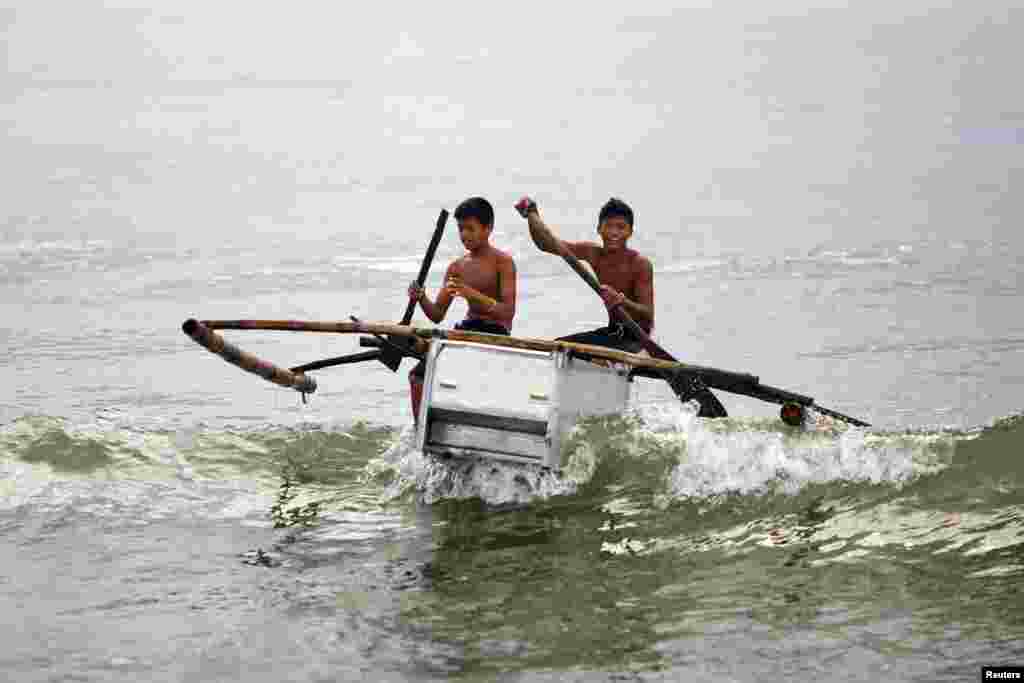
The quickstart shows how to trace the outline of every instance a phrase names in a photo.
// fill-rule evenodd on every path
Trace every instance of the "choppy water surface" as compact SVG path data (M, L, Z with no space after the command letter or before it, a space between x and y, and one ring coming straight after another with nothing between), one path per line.
M531 679L577 678L617 671L652 679L725 675L741 680L784 680L797 674L896 680L963 678L982 662L1023 656L1019 590L1024 503L1020 493L1022 422L1010 417L981 430L874 432L822 424L810 432L791 431L772 420L697 421L691 408L662 404L581 425L568 446L569 466L561 477L528 466L430 460L410 447L411 431L366 426L154 431L97 425L76 427L53 418L21 418L4 426L2 533L9 549L1 600L8 619L22 627L9 633L2 665L19 680L145 678L219 680L265 669L294 680L349 680L360 676L418 680L455 675L485 680L504 672L528 672Z
M1019 87L1020 10L1011 3L821 7L650 2L634 7L537 3L360 7L177 2L135 7L85 0L61 7L18 1L0 10L5 59L0 74L0 351L0 670L9 681L416 681L429 680L972 681L983 664L1023 664L1024 424L1024 240L1020 233L1024 98ZM662 386L638 379L628 414L581 424L568 444L563 474L482 462L430 460L412 447L406 379L374 364L321 371L310 403L226 364L180 334L184 319L398 320L439 210L481 193L497 207L494 242L515 256L520 281L515 334L549 338L603 324L605 310L560 260L536 251L512 203L531 193L564 238L592 239L599 205L620 195L637 209L632 245L654 261L658 342L686 361L748 373L873 424L862 430L820 419L806 432L783 427L776 407L722 394L730 419L699 421ZM358 350L350 336L236 332L225 335L245 349L286 367ZM462 249L450 225L427 286Z

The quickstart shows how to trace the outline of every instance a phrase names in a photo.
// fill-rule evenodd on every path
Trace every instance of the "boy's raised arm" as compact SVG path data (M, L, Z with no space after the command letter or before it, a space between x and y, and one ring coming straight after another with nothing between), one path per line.
M553 233L540 216L538 206L530 197L524 197L514 206L520 215L527 219L531 237L536 246L542 251L560 256L568 251L568 246Z
M590 261L595 244L588 242L571 242L558 238L541 217L536 203L530 197L523 197L515 206L520 215L527 219L531 237L536 246L544 252L562 256L567 253L573 255L582 260Z

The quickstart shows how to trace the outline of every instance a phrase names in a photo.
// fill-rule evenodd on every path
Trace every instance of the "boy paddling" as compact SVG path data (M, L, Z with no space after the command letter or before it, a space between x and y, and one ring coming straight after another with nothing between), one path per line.
M636 353L642 348L641 342L620 322L614 319L611 310L620 304L649 336L653 328L654 313L653 267L649 259L628 248L627 243L633 232L634 213L623 200L612 198L600 209L597 231L602 240L601 244L588 241L572 242L559 239L542 219L536 203L527 196L516 203L516 209L528 221L531 238L540 250L557 255L571 254L592 267L601 285L601 296L608 310L610 323L605 327L560 338L558 340L603 346Z
M455 326L456 329L494 334L509 335L516 309L516 267L511 255L494 247L489 241L494 222L494 211L490 203L482 197L473 197L462 202L456 209L454 215L458 223L460 239L468 252L448 265L444 279L445 284L433 301L415 281L408 286L409 298L418 302L425 315L436 324L443 320L453 300L457 297L465 299L468 305L467 317ZM409 372L411 398L414 421L418 421L419 406L422 395L425 360L421 362Z
M527 196L516 203L516 209L528 222L531 236L536 245L543 251L565 257L572 256L591 265L599 283L600 294L608 310L609 324L605 327L560 338L560 340L604 346L635 353L646 345L639 337L639 332L650 336L654 322L653 267L650 261L625 245L633 233L633 212L626 203L612 197L601 209L597 229L602 239L601 245L591 242L570 242L558 239L541 218L536 203ZM705 387L680 387L675 380L667 378L676 394L682 399L695 398L700 405L698 417L727 417L727 412L715 396ZM626 324L616 320L616 311L624 311L640 329L635 335ZM662 350L665 357L672 357Z

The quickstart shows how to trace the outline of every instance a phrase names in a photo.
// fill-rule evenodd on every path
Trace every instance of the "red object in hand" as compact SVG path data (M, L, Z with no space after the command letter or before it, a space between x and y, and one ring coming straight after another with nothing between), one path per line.
M515 207L522 217L526 218L531 210L537 210L537 204L529 196L523 196L515 205Z

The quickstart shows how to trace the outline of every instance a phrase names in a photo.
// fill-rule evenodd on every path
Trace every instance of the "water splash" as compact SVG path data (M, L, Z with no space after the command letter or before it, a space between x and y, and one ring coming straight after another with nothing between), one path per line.
M810 484L842 481L902 485L918 476L944 469L952 459L959 436L945 432L891 434L871 432L814 416L803 429L792 429L772 420L733 419L707 420L696 418L696 404L659 406L655 411L638 411L649 426L649 435L677 453L679 462L672 469L668 483L669 494L673 499L713 498L729 495L795 494Z
M481 457L444 458L426 454L415 448L415 430L410 426L402 431L371 467L375 471L390 470L396 475L385 495L390 501L415 496L420 502L430 505L445 499L461 499L478 498L490 505L520 505L557 496L574 494L581 481L585 481L593 471L591 452L582 444L569 454L567 467L560 473L535 465L496 461Z

